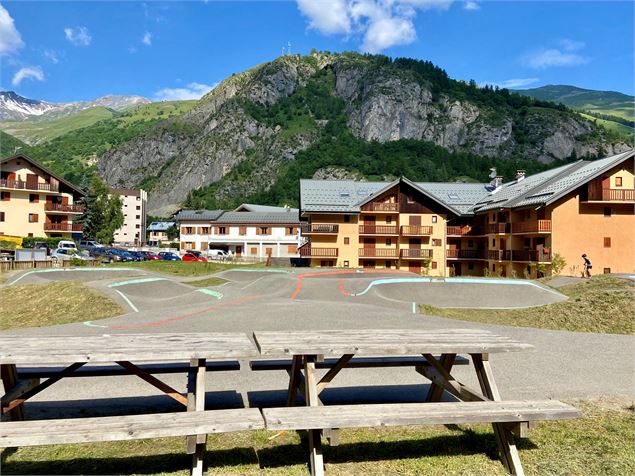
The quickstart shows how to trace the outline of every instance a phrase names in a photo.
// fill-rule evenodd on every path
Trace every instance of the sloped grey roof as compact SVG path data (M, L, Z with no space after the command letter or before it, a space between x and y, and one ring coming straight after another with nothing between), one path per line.
M244 208L249 212L271 212L275 213L280 212L285 212L287 208L283 207L271 206L267 205L249 204L242 204L233 211L237 211Z
M183 221L215 221L225 212L222 210L182 210L173 218L178 222Z
M215 222L221 224L299 224L299 213L298 209L286 209L289 211L277 212L226 212Z
M175 222L152 222L147 228L148 231L166 231L170 228L175 225Z
M486 188L487 184L475 183L441 183L419 182L415 184L439 201L450 206L461 214L469 214L474 204L489 194Z
M312 180L302 179L300 182L300 207L303 212L323 212L346 213L355 213L360 211L359 203L364 202L367 198L385 188L391 182L360 182L349 180Z

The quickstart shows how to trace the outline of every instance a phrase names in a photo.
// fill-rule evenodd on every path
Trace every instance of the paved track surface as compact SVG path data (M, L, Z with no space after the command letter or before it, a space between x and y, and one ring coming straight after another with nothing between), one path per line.
M605 395L635 395L634 375L635 337L628 336L576 333L470 323L413 313L413 302L444 306L496 307L549 304L564 297L541 286L500 284L417 282L378 284L378 280L417 279L410 273L370 273L351 270L321 273L293 270L281 272L251 271L228 271L218 275L229 283L204 290L187 285L188 278L177 278L137 271L96 271L89 272L32 273L19 280L19 284L50 282L54 279L78 279L116 299L128 313L118 317L94 322L12 331L16 334L43 335L92 335L120 333L160 332L233 331L251 333L258 330L305 329L417 328L433 329L452 328L475 328L486 329L535 345L536 351L492 355L493 367L503 398L578 398ZM134 377L67 379L57 383L28 404L32 417L55 416L60 409L69 415L81 411L82 400L98 396L104 399L90 407L94 413L110 413L125 404L140 411L171 404L169 397L159 396L149 385ZM325 402L362 401L422 401L427 387L425 381L411 369L358 369L343 371L324 394ZM284 403L287 375L284 371L251 372L246 362L241 371L208 374L209 408L245 405L279 405ZM456 369L456 375L473 386L478 386L472 370L466 367ZM185 375L170 375L164 379L179 389L185 390Z

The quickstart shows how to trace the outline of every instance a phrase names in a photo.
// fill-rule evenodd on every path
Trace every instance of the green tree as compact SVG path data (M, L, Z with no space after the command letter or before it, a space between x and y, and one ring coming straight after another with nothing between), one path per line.
M179 238L179 229L177 225L174 225L166 230L168 240L173 241Z
M110 195L108 186L97 176L93 176L87 197L84 199L85 209L85 213L81 216L81 221L84 225L84 236L89 239L93 239L103 243L111 244L114 240L114 232L123 225L124 219L122 208L122 201L120 197L114 195Z

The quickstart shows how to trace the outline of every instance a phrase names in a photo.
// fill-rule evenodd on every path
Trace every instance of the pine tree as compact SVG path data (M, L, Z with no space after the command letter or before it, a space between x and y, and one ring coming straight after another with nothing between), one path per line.
M122 202L121 198L115 195L111 195L107 185L97 176L93 176L88 193L83 202L85 206L85 211L80 220L84 227L83 233L85 238L95 240L102 243L111 244L114 240L114 232L123 225L124 218L122 210Z

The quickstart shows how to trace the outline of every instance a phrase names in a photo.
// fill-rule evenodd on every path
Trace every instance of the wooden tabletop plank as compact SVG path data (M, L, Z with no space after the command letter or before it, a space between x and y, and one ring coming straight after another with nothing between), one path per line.
M84 362L103 363L124 360L135 362L164 361L184 361L201 358L212 359L257 357L259 353L253 342L243 333L158 333L154 334L106 334L95 336L38 336L0 335L0 363L28 365L33 364L53 364L73 362Z
M254 333L254 338L262 356L315 355L332 355L339 356L345 354L368 355L402 355L428 353L436 354L451 353L463 354L474 353L489 353L519 351L533 348L534 346L486 331L469 329L431 330L405 329L361 329L355 330L267 331Z

